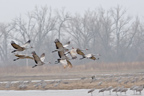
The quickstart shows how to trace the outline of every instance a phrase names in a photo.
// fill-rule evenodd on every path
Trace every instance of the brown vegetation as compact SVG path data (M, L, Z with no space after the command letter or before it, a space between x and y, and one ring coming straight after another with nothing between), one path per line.
M103 74L108 74L115 75L115 77L122 76L124 76L120 74L133 74L133 75L134 76L130 78L134 78L135 76L134 74L139 74L137 73L140 72L144 73L143 72L144 66L143 62L135 62L131 63L91 63L87 64L73 65L73 68L70 68L64 69L61 64L57 65L47 65L39 66L35 68L30 67L32 66L27 67L17 66L13 66L1 67L0 70L0 76L1 76L0 80L1 82L6 81L19 81L38 80L45 80L64 79L70 79L79 78L78 80L62 80L62 82L68 82L68 84L60 83L60 85L56 87L54 87L54 84L50 84L51 81L47 81L45 82L49 84L44 88L38 87L40 88L34 88L34 86L35 82L31 82L27 88L23 90L30 90L53 89L78 89L101 88L111 86L115 87L116 86L121 86L130 87L135 84L130 82L128 84L124 84L124 80L120 85L118 82L115 82L116 78L112 78L112 81L107 82L103 76ZM101 78L91 83L90 84L92 75L97 75L97 78ZM19 90L16 83L10 88L7 90ZM144 84L143 81L139 81L134 83L138 85L143 84ZM97 86L97 85L100 81L104 81L101 86ZM4 83L1 88L0 86L0 90L7 89L4 87L5 85ZM87 79L82 80L80 79L82 77L86 77ZM123 80L129 79L125 75ZM140 75L139 78L141 79L143 75Z
M64 69L61 64L50 65L46 65L35 67L37 68L32 68L32 66L27 67L23 66L13 66L1 67L0 70L0 76L35 76L52 75L66 75L64 74L69 75L88 75L100 73L100 74L107 73L116 72L121 73L126 72L124 73L133 72L143 72L144 67L144 63L142 62L123 63L104 63L92 62L94 63L89 63L85 64L75 65L73 63L73 68L68 68Z

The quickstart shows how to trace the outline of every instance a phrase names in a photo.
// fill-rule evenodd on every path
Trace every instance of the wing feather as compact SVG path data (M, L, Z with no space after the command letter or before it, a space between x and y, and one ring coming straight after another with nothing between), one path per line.
M96 59L93 55L90 59L96 60Z
M33 57L36 64L39 64L37 63L41 61L37 54L33 54Z
M68 47L70 45L70 41L69 41L64 45L62 46L64 47Z
M65 56L64 51L58 51L58 54L60 58L65 58Z
M56 44L56 48L59 49L63 48L63 47L62 43L58 42L54 43Z
M16 54L15 55L15 56L21 59L26 59L24 58L33 59L33 57L24 55Z
M45 59L45 53L42 53L41 57L40 55L40 59L43 63Z
M75 51L77 51L77 54L84 56L85 55L79 48Z
M67 67L67 63L66 59L62 60L61 58L60 62L64 67L65 69Z
M72 65L70 61L68 60L67 59L67 63L70 68L72 68Z
M30 45L31 40L28 40L25 44L20 47L28 47L26 46Z
M17 44L13 41L11 41L11 44L13 48L18 49L23 48Z

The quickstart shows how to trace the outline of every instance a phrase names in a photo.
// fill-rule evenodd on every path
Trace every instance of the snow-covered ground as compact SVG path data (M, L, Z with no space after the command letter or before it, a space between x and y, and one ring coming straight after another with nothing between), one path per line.
M4 90L0 90L0 96L92 96L90 95L92 94L88 93L89 89L76 89L74 90L31 90L21 91L9 90L11 91ZM126 94L124 93L120 93L122 94L118 93L116 95L115 91L114 94L112 91L111 95L110 95L108 91L103 93L99 93L98 91L99 91L98 89L93 92L93 96L140 96L144 96L144 90L143 90L141 95L139 93L135 94L132 92L134 91L128 90Z

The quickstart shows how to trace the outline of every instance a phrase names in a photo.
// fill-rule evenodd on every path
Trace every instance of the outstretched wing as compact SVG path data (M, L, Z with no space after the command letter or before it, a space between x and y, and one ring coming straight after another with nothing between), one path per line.
M33 59L33 57L27 56L25 55L15 54L16 57L23 58Z
M69 41L64 45L62 46L64 47L68 47L70 45L70 41Z
M64 51L58 51L58 54L61 59L66 59L66 57L64 53Z
M60 62L63 66L65 69L68 65L67 64L67 60L65 59L62 60L61 58Z
M79 48L76 50L77 54L84 56L85 55Z
M37 64L41 61L38 55L34 52L32 52L35 63Z
M11 41L11 44L13 48L18 49L22 47L20 46L13 41Z
M93 55L90 59L96 60L96 59Z
M72 68L72 65L70 61L68 59L67 61L67 65L71 68Z
M41 57L40 55L40 59L43 63L45 59L45 53L42 53Z
M54 43L56 44L56 48L59 49L63 48L63 47L62 43L58 42Z
M15 54L16 57L25 57L25 55Z
M29 40L23 45L21 46L24 47L28 47L26 46L30 45L31 40Z

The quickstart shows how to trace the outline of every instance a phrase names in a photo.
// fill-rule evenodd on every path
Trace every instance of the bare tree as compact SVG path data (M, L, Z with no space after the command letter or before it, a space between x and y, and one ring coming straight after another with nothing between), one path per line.
M110 59L113 53L112 52L112 48L111 43L113 38L112 35L113 29L112 27L113 25L110 13L109 11L105 11L103 8L99 8L101 9L98 9L98 11L96 11L98 15L97 14L97 19L93 20L92 25L93 25L94 33L93 31L94 39L93 46L95 45L94 49L97 49L97 51L95 50L97 52L101 52L101 55L102 53L104 59L107 60L112 60ZM99 46L101 47L98 47Z
M59 41L61 38L60 37L62 36L60 36L62 33L61 31L63 31L63 34L64 36L64 30L66 26L65 23L66 21L71 20L70 14L67 12L65 12L65 8L62 8L62 10L56 10L56 15L58 19L57 25L57 29L56 29L58 33L58 37Z
M56 29L56 23L58 19L57 18L53 13L51 8L43 7L40 8L36 7L34 8L36 9L30 12L28 12L27 16L26 14L27 18L22 18L21 16L15 19L14 19L12 24L14 25L13 34L12 36L11 34L11 37L12 39L17 41L21 43L23 43L30 39L32 41L31 44L33 47L32 51L33 50L35 50L38 54L42 54L40 53L47 51L45 52L50 52L50 49L45 45L51 46L51 42L47 41L49 40L49 35L50 37L49 33L51 33L55 31ZM26 63L28 67L28 61L26 58ZM25 51L26 54L30 53L30 49L29 52Z
M130 56L126 56L129 58L126 58L130 61L143 61L144 56L143 55L144 50L143 52L144 42L143 44L144 40L144 32L143 34L144 30L143 23L141 22L139 17L136 17L134 21L132 23L131 27L131 31L129 33L129 37L127 41L128 41L126 48L128 53L126 53Z
M68 33L73 37L73 40L76 44L75 45L80 48L89 48L89 45L92 43L90 43L93 37L93 33L92 35L93 30L91 28L91 23L94 19L95 14L92 12L88 10L84 15L84 17L81 17L80 14L76 14L72 19L73 20L69 21L66 28L67 28L66 31Z
M8 51L9 49L8 44L9 46L9 38L10 40L9 35L10 33L13 28L14 27L9 24L7 24L1 23L0 26L0 34L1 32L0 36L1 40L0 50L0 54L1 60L4 62L2 63L7 63L9 57L8 56L8 55L10 51Z
M23 38L17 38L15 35L13 38L18 41L25 41L29 39L31 39L33 43L34 46L35 44L35 48L38 54L40 50L41 49L44 47L41 47L46 39L47 39L48 35L48 33L53 31L54 29L55 31L55 25L57 21L57 18L52 14L52 10L51 8L43 7L39 9L38 7L35 7L35 10L31 12L29 12L27 16L28 16L28 21L24 20L20 17L15 19L13 23L14 25L15 23L15 30L14 30L18 36Z
M113 43L115 47L116 52L115 57L118 57L114 59L119 60L121 60L123 56L123 50L121 50L123 46L122 47L122 42L125 37L125 35L126 37L130 29L130 24L129 24L131 19L130 17L126 15L126 10L124 9L122 9L122 7L118 5L116 8L112 8L111 10L111 14L113 21L113 26L114 30L113 35L114 39L113 42L115 43Z

